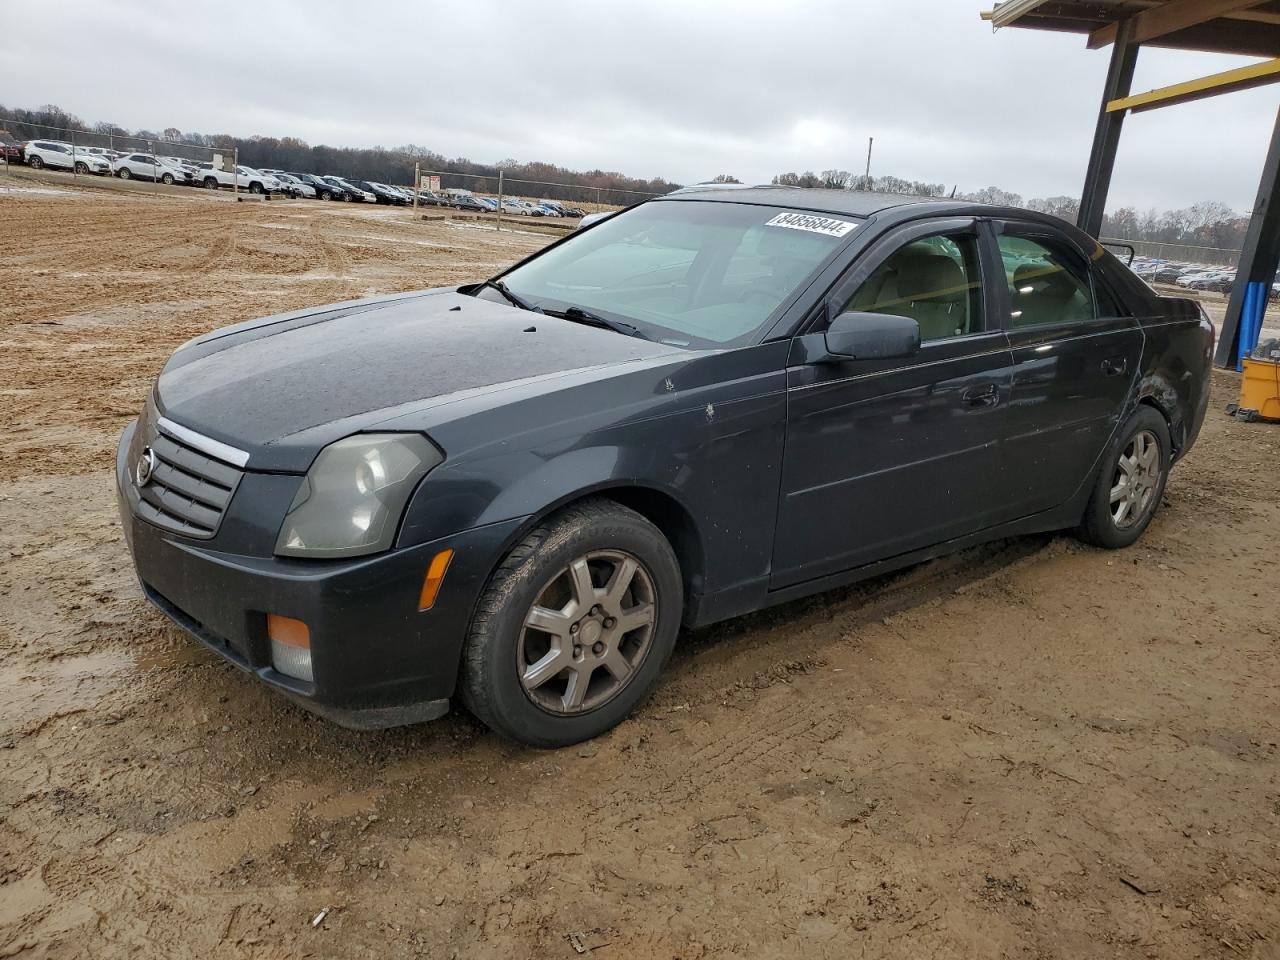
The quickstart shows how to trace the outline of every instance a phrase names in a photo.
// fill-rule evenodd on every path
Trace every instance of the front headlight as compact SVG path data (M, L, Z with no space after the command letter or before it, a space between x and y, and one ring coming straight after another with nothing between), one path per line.
M276 555L317 558L344 558L380 552L390 547L409 496L425 474L444 460L442 455L433 444L420 434L358 434L334 443L321 451L304 479L285 518L275 548Z

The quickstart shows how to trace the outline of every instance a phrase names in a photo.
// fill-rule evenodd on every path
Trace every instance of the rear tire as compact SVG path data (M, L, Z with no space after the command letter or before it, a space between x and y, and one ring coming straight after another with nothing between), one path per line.
M38 170L44 168L44 160L39 156L32 156L28 158L28 164L33 168Z
M606 500L589 500L568 508L546 520L515 546L494 573L478 604L464 649L459 689L463 701L475 716L503 737L537 747L564 747L602 734L622 721L649 695L674 646L682 618L683 588L679 565L669 543L659 530L638 513Z
M1172 449L1168 426L1163 415L1150 406L1141 405L1119 430L1105 454L1078 532L1086 542L1108 549L1119 549L1133 544L1147 528L1159 507L1168 478Z
M132 172L127 168L121 168L118 173L118 175L121 179L128 180L132 178Z
M215 190L219 189L219 184L216 178L212 177L208 177L203 180L203 185L206 189Z

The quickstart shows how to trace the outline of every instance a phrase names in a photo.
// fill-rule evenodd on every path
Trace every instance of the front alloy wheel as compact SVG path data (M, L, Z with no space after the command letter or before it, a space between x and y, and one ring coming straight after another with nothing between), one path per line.
M651 576L636 558L622 551L598 551L576 558L548 582L527 613L517 653L517 662L522 686L530 699L544 710L557 715L578 713L602 706L622 691L650 650L656 614L656 598Z
M598 735L624 720L651 691L674 646L683 610L683 583L679 564L665 535L643 516L612 501L591 499L566 507L544 521L511 549L491 577L478 603L463 652L459 694L472 713L498 733L513 740L540 747L563 747Z

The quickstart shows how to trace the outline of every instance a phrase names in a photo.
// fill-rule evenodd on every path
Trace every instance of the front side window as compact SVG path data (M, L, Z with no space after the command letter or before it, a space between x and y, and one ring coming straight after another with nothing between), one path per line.
M1013 329L1076 322L1094 319L1096 315L1094 300L1086 268L1081 258L1065 247L1044 238L1033 238L1002 234L999 238L999 248L1010 290L1011 306L1010 322Z
M935 341L980 332L984 329L981 274L976 236L969 233L930 236L905 244L887 258L842 306L839 312L869 312L910 317L919 323L921 342Z
M697 348L746 345L761 333L777 309L840 248L861 222L851 215L811 213L757 205L703 201L654 201L609 218L505 275L502 280L520 297L553 313L576 307L633 325L646 338L676 346Z

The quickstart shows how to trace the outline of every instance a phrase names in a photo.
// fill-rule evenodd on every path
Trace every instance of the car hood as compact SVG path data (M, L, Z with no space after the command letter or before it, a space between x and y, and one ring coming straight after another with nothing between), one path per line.
M608 369L680 353L674 348L460 294L450 288L354 302L254 321L211 333L177 350L155 386L158 410L174 422L249 453L249 469L302 473L322 446L430 401L437 404L488 389L494 404L503 403L504 388L536 382L552 389L570 377L607 375Z

